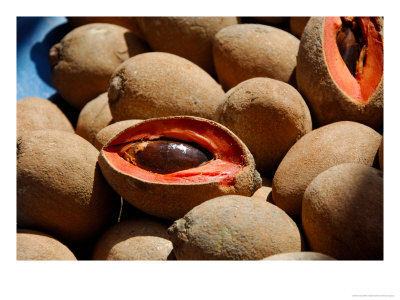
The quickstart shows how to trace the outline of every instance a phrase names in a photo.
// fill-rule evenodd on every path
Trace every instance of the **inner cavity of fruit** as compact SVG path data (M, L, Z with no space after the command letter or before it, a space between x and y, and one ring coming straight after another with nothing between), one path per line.
M328 67L333 79L340 88L354 100L362 104L366 104L370 96L373 94L380 82L383 74L383 45L380 24L378 18L372 17L325 17L324 36L324 51Z
M194 143L188 143L177 140L163 139L151 140L138 141L130 143L121 149L121 156L127 161L143 169L154 173L163 174L168 174L180 171L198 167L213 159L213 155L207 150Z

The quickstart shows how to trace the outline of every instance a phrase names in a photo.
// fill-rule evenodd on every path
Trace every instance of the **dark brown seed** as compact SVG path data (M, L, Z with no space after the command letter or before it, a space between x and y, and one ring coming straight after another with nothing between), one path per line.
M212 154L206 150L181 141L157 140L152 141L143 141L135 142L128 146L123 153L124 159L141 168L159 174L167 174L197 167L212 159Z
M353 27L353 23L348 23L344 21L341 29L337 35L337 44L341 55L347 67L354 77L356 73L356 66L358 61L359 55L359 50L360 46L358 42L355 34L352 29Z

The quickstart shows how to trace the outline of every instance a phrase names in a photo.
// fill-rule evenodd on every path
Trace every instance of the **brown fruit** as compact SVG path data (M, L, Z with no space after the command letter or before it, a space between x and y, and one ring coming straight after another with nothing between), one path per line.
M53 130L38 130L29 132L19 137L17 144L17 222L19 226L36 229L48 233L64 242L78 243L95 237L112 222L116 222L120 205L120 197L112 190L104 179L97 164L98 152L91 144L76 134Z
M101 94L87 103L80 112L78 119L75 133L82 137L94 145L96 136L99 131L112 123L112 116L109 107L108 100L108 96L106 92Z
M266 176L272 176L284 156L294 143L304 135L312 130L312 123L309 110L305 102L299 93L291 86L281 81L268 78L252 78L241 83L228 91L223 99L219 115L219 122L227 127L235 133L246 144L253 156L256 164L257 170L262 174Z
M302 224L310 249L329 255L337 259L352 260L383 260L383 176L382 172L372 167L359 164L342 164L330 168L315 177L306 190L304 194L302 209Z
M52 129L70 132L73 133L74 129L71 123L61 110L55 104L48 100L38 97L26 97L17 101L17 137L24 133L34 130L47 129Z
M310 17L290 17L290 21L289 22L290 26L290 30L292 34L299 38L301 37L305 27Z
M299 49L296 72L297 84L300 92L305 96L308 101L313 118L319 125L323 125L342 120L356 121L378 129L383 125L383 23L382 18L359 17L355 18L345 17L311 17L303 33Z
M146 40L154 51L165 52L171 53L187 59L196 64L210 74L215 74L212 53L212 45L215 34L222 28L239 23L236 17L143 17L138 19L138 24Z
M335 259L327 255L321 253L308 251L303 251L305 252L292 252L276 254L263 259L264 260L335 260Z
M299 44L299 40L294 36L287 32L270 26L257 24L239 24L226 27L219 31L215 36L213 46L213 55L216 72L220 83L225 90L230 89L245 80L256 77L266 77L276 79L288 83L296 66L296 58Z
M151 52L138 55L121 64L114 73L111 79L108 93L110 109L114 120L118 121L132 119L143 119L181 115L188 115L197 116L209 119L216 119L216 111L224 92L217 82L207 73L199 67L186 59L172 54L159 52Z
M248 197L233 195L228 195L209 200L195 207L181 219L175 221L168 231L170 238L174 245L174 252L177 260L258 260L274 254L293 251L301 251L301 242L299 230L296 225L286 213L274 205Z
M383 171L384 165L383 156L384 152L383 147L384 147L383 142L383 135L382 138L381 144L378 151L379 161L380 170Z
M168 226L154 219L143 217L141 218L126 220L116 224L109 229L104 233L96 244L94 249L93 256L93 260L163 260L172 259L174 256L172 252L173 246L167 234L167 230Z
M17 234L17 260L76 260L75 255L63 244L57 240L50 236L44 233L37 231L25 229L18 229Z
M118 133L122 131L127 128L137 124L143 120L126 120L124 121L120 121L109 125L105 127L98 132L95 137L94 143L93 143L96 148L100 151L103 146L105 145L108 140Z
M51 75L53 84L56 89L66 101L76 108L81 109L86 103L100 94L107 91L110 78L115 69L124 61L133 56L140 53L147 52L148 48L146 44L127 29L117 25L101 23L94 23L81 26L74 29L70 32L57 44L53 46L50 50L49 58L51 67Z
M146 120L123 131L107 142L100 152L99 163L105 177L111 186L127 201L144 212L161 218L176 219L181 217L195 206L209 199L226 194L238 194L250 196L261 186L261 178L255 168L253 157L241 140L224 126L209 120L193 117L171 117ZM206 162L197 156L206 155ZM179 171L174 167L179 165Z
M267 201L273 204L272 199L271 193L272 189L272 180L268 178L264 177L262 177L262 186L257 190L255 192L251 197L254 198L256 198L263 201Z
M143 35L138 27L137 21L137 17L97 17L88 16L84 17L67 17L69 23L76 27L92 23L106 23L118 25L126 28L136 35L137 36L143 39Z
M378 150L381 139L381 135L369 127L359 123L347 121L342 121L327 125L312 131L304 136L290 149L281 162L273 178L272 193L273 200L275 204L291 215L300 216L301 210L301 203L303 196L305 190L311 181L320 173L333 166L344 163L357 163L372 166L376 154Z
M289 18L287 17L257 17L255 16L251 18L253 18L257 21L264 24L271 25L276 25L281 24L287 22Z

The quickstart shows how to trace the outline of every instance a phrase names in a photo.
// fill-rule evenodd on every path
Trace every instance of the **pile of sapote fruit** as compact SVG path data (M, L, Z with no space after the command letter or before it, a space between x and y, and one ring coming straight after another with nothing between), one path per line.
M17 260L383 260L383 17L71 17L67 20L75 27L49 50L49 64L53 85L61 97L80 114L75 125L54 102L34 96L17 100Z

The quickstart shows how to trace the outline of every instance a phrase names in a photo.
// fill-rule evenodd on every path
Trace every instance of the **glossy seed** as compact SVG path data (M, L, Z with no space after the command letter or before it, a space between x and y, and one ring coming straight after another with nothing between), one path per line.
M349 23L345 21L347 19L343 19L341 30L337 33L337 43L339 51L347 67L354 77L356 73L356 67L359 57L359 50L360 46L357 39L355 31L353 31L353 23Z
M179 141L161 140L155 140L153 141L141 141L133 143L123 151L123 155L124 159L141 168L154 173L163 174L167 174L197 167L207 162L213 158L212 154L203 148Z

